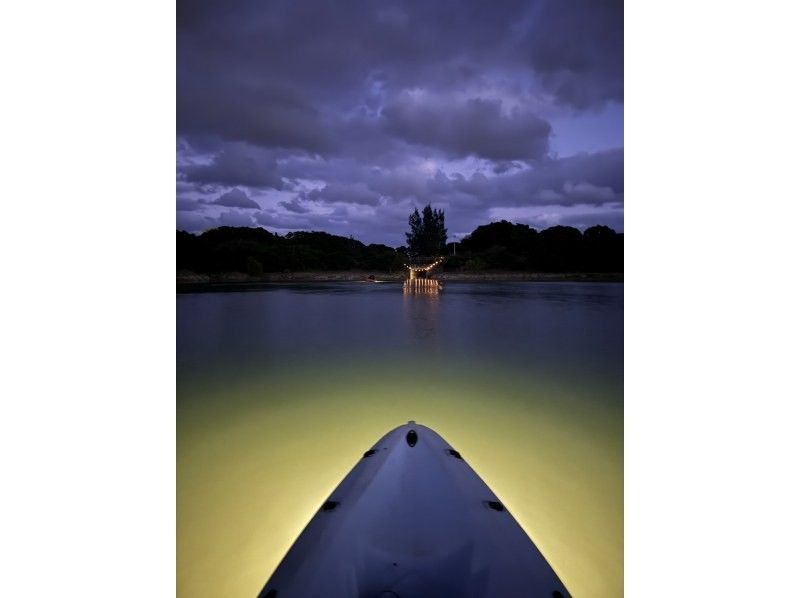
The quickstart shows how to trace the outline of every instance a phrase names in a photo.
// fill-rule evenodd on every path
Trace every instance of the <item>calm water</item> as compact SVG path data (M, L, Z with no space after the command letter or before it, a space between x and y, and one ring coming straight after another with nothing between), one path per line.
M324 284L271 285L257 291L177 295L178 535L178 592L181 597L255 596L314 512L367 448L388 430L411 419L434 428L462 454L502 500L544 554L575 597L621 597L623 544L623 285L594 283L451 283L439 295L406 295L399 284L334 283Z

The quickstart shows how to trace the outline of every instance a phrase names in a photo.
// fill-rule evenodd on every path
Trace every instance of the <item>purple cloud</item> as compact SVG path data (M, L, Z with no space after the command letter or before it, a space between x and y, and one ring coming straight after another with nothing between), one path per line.
M249 197L245 192L237 188L235 188L221 195L211 203L221 206L248 209L260 209L260 205Z
M451 235L469 232L501 210L543 222L607 223L621 230L624 198L622 132L623 73L622 0L500 0L490 3L475 0L438 0L434 2L344 2L276 0L267 9L257 0L177 1L177 222L195 230L236 222L285 230L321 230L394 245L402 245L408 212L429 202L445 211Z

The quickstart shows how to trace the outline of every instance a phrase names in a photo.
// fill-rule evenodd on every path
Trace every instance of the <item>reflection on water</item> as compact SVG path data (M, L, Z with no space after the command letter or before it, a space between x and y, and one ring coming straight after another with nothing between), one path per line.
M437 280L429 278L423 278L419 279L411 279L403 281L403 291L404 295L437 295L443 290L443 285Z
M439 298L440 290L437 282L427 279L416 279L403 282L403 310L407 320L409 329L415 338L421 341L435 340L439 318ZM436 283L435 286L429 283ZM417 283L427 283L421 285Z
M411 419L434 428L461 453L504 502L576 597L622 595L622 285L527 284L449 284L445 293L430 295L403 294L400 285L342 284L273 286L264 292L178 295L178 594L186 597L255 596L314 512L367 448L388 430Z

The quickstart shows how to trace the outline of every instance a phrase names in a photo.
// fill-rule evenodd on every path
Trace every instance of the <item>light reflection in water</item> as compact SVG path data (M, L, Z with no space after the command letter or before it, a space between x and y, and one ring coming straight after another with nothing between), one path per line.
M403 291L404 295L438 295L443 289L443 285L437 280L430 278L418 278L403 281Z
M370 446L391 428L413 419L436 430L457 449L517 518L576 598L622 596L622 397L621 372L622 286L566 284L451 284L441 293L406 293L397 285L355 284L277 285L256 293L218 293L178 296L178 479L178 594L181 598L254 597L322 502Z
M429 279L405 280L403 287L403 310L414 337L422 342L435 340L436 333L439 320L440 291L437 282Z
M220 393L195 394L190 401L178 400L178 591L180 597L255 596L310 518L366 449L391 428L412 419L431 427L457 448L523 526L575 597L622 595L622 412L601 407L617 389L570 390L541 381L535 386L515 371L474 366L447 372L411 363L395 363L363 369L355 366L324 369L317 366L268 373Z

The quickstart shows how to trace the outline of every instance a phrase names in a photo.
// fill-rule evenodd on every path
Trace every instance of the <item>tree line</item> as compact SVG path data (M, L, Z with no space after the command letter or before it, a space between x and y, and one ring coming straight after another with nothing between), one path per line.
M355 239L318 232L295 232L282 236L261 228L223 227L209 230L199 235L177 231L177 269L208 274L242 272L255 276L268 272L299 271L335 271L358 270L378 272L391 272L402 270L410 253L421 255L447 253L443 268L448 271L506 270L548 272L623 272L623 235L605 226L593 226L582 232L574 227L556 226L539 231L527 225L501 221L480 226L459 242L445 246L441 235L444 228L444 215L436 216L432 210L429 221L437 233L428 237L432 245L412 244L413 236L409 240L410 247L393 248L380 244L366 245ZM419 222L425 222L424 209Z
M244 272L253 276L258 276L265 272L370 270L386 272L402 268L404 256L394 249L385 245L376 244L366 245L354 239L321 232L295 232L282 236L260 228L236 227L221 227L197 235L178 230L176 249L178 270L187 270L199 273L215 274L233 272Z
M504 220L479 227L456 245L456 256L448 256L447 267L454 269L476 270L491 269L545 272L583 272L622 273L624 268L623 235L606 226L597 225L588 228L583 232L570 226L555 226L539 231L524 224L516 224Z

